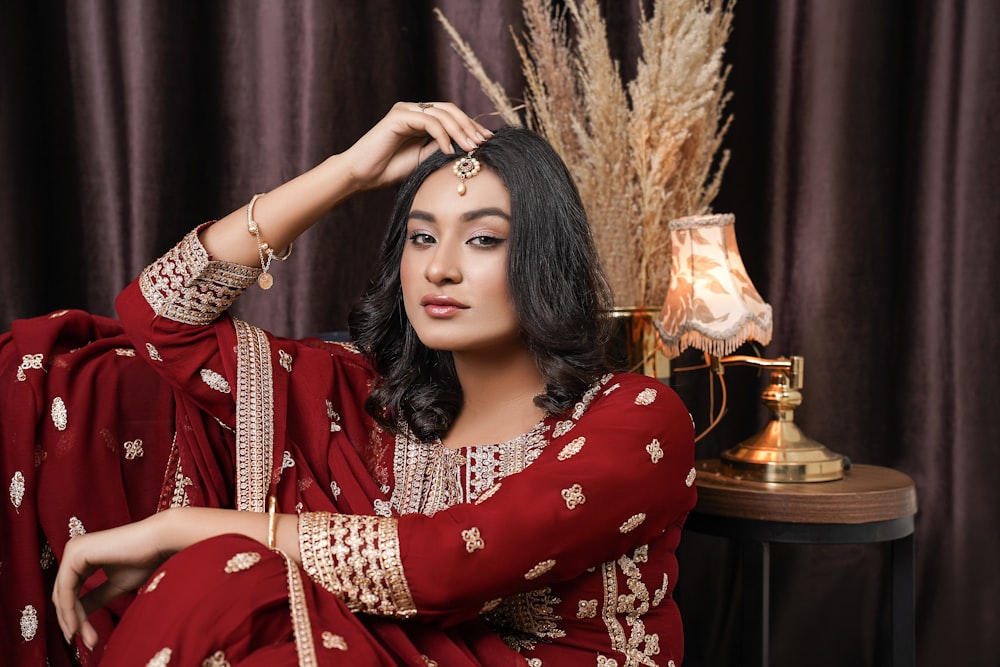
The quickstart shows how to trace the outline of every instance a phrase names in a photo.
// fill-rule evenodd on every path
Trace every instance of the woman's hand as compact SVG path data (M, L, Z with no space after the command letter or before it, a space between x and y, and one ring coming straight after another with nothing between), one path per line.
M383 119L357 141L345 154L348 158L347 165L359 189L369 189L394 183L408 176L421 161L438 149L446 153L453 153L452 141L466 151L474 150L493 133L471 118L454 104L441 102L428 103L398 102Z
M60 627L68 642L78 632L88 648L95 646L98 638L96 631L87 619L88 615L124 593L135 590L147 580L152 573L171 553L163 547L163 534L168 517L166 513L154 515L141 521L107 530L76 536L67 543L56 578L52 597ZM108 580L80 598L80 590L84 582L99 569L103 569Z
M465 151L471 151L493 134L451 103L430 103L398 102L380 121L345 152L333 155L315 167L274 189L255 203L254 214L263 239L273 248L281 250L341 202L359 192L398 182L413 172L420 162L439 148L446 153L452 151L452 140ZM247 207L242 206L201 232L202 244L214 259L252 266L260 266L260 257L254 236L248 232Z

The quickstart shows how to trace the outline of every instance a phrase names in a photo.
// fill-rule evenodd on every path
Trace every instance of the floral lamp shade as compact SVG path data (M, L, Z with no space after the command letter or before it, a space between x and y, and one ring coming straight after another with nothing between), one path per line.
M735 217L731 214L714 214L678 218L669 223L671 243L671 273L669 289L660 315L661 335L667 357L674 358L689 346L718 357L728 355L748 340L755 340L764 345L770 342L772 330L772 309L761 297L749 278L740 255L734 230Z

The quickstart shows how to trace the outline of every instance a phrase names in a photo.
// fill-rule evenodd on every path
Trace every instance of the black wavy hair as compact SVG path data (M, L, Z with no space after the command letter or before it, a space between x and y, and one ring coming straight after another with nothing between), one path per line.
M535 404L553 415L574 405L590 385L610 368L607 351L611 333L611 293L602 271L588 221L578 191L564 163L544 138L527 128L504 126L474 152L476 158L500 177L510 194L511 212L507 275L508 286L521 333L545 381L545 392L535 397ZM423 162L401 187L370 285L348 320L353 339L373 365L379 376L365 406L374 419L389 431L397 431L401 419L420 439L428 440L445 435L462 406L462 394L450 352L429 349L420 342L405 313L401 294L400 264L406 237L407 220L415 194L429 174L450 166L461 154L447 155L437 152Z

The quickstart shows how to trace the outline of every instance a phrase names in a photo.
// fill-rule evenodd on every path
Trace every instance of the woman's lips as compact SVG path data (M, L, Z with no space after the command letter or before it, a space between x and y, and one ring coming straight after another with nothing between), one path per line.
M426 296L421 301L421 305L429 316L436 318L443 318L452 317L462 310L469 307L464 304L450 297L438 296Z

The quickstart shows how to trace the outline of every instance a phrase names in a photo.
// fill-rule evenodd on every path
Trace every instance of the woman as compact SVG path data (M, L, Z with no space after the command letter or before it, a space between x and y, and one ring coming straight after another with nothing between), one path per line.
M677 608L670 597L676 578L675 552L684 518L694 503L692 421L670 390L644 376L609 372L604 356L609 299L577 192L564 166L545 142L525 129L505 128L493 134L452 105L401 103L350 149L185 238L124 291L116 304L131 350L166 382L153 382L146 396L174 416L174 434L164 456L126 439L120 450L163 461L167 471L155 515L96 533L79 515L67 520L73 539L51 546L60 560L52 598L64 637L82 642L81 657L111 664L215 664L679 665L683 640ZM351 324L357 347L278 338L228 316L225 309L252 282L269 287L271 260L322 215L355 192L400 181L419 165L401 188L374 280ZM69 400L45 399L57 437L41 443L41 470L66 450ZM43 373L74 365L77 351L42 355ZM42 390L37 364L23 361L19 367L31 387ZM101 339L122 350L121 334L103 320ZM125 439L120 430L104 428L110 443ZM132 503L127 470L123 504Z

